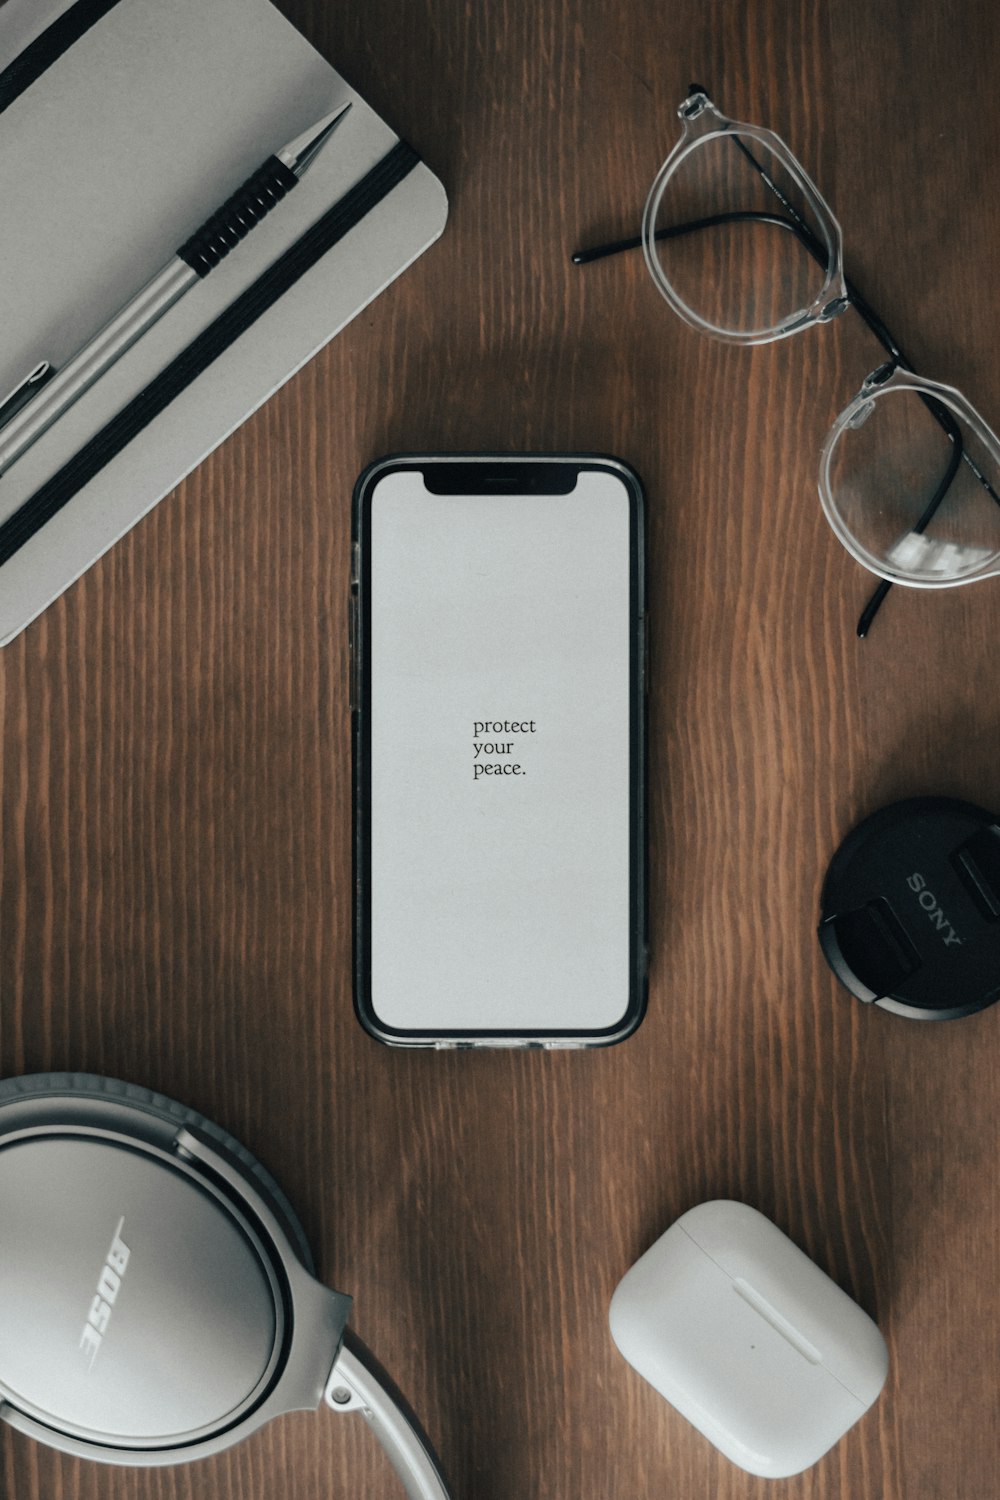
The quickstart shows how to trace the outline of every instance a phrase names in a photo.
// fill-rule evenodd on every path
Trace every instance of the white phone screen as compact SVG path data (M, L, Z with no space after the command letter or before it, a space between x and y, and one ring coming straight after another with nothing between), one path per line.
M376 483L371 499L368 572L368 667L370 730L370 1000L377 1021L389 1029L426 1033L599 1033L620 1023L630 1000L630 765L630 661L635 629L629 491L615 472L581 470L569 494L434 494L419 471L392 471Z

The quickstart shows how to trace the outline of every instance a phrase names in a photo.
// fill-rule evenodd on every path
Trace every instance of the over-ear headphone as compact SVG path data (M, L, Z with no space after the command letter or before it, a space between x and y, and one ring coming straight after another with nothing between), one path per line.
M0 1418L51 1447L110 1463L139 1466L171 1465L220 1451L284 1412L328 1406L365 1415L413 1500L448 1500L449 1492L429 1442L407 1403L346 1323L352 1299L317 1282L304 1232L276 1182L242 1145L203 1116L163 1096L119 1081L82 1074L45 1074L0 1082Z

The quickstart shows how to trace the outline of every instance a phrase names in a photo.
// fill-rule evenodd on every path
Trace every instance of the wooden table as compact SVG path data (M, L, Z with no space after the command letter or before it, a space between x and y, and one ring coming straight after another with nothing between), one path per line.
M1000 808L996 675L1000 582L931 595L895 590L867 642L853 628L871 583L831 535L816 498L817 455L829 422L880 356L846 322L752 351L702 340L670 314L635 254L580 271L567 258L575 246L629 231L677 128L675 108L696 77L728 113L778 129L814 174L844 224L848 269L928 372L957 385L998 424L999 14L991 0L754 0L503 0L339 3L281 0L288 17L419 150L449 187L452 217L441 241L0 656L0 1072L80 1068L140 1081L210 1113L264 1158L300 1209L324 1277L357 1297L354 1322L416 1404L464 1500L997 1500L999 1451L1000 1007L950 1025L919 1025L861 1007L833 981L815 939L820 879L834 847L858 818L899 796L936 791ZM600 1054L434 1055L383 1050L356 1025L351 1002L350 760L345 621L351 486L365 462L391 449L607 450L633 462L648 486L652 669L649 808L653 938L649 1014L635 1039ZM877 1319L891 1347L891 1377L877 1406L816 1468L770 1484L731 1467L623 1363L607 1331L608 1299L625 1269L682 1211L722 1195L762 1209ZM0 1431L0 1489L9 1500L260 1500L399 1493L361 1422L301 1414L200 1466L144 1474L84 1465Z

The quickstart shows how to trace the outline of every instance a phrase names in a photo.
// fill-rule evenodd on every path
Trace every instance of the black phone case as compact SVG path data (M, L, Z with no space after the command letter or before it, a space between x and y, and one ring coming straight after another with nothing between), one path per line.
M648 953L648 896L646 836L646 748L647 622L645 592L645 512L643 484L633 469L619 459L599 454L424 454L400 453L375 460L360 474L353 491L349 629L350 706L352 719L353 889L353 987L355 1010L361 1024L375 1039L392 1046L450 1048L487 1047L557 1048L612 1045L625 1039L637 1029L646 1010ZM435 493L560 493L573 487L564 481L582 470L610 470L626 484L630 497L630 587L633 599L629 661L630 972L628 1005L619 1023L604 1031L552 1030L536 1032L482 1029L463 1031L395 1029L380 1021L371 998L370 697L368 554L368 508L376 484L391 472L447 466L446 478L425 481ZM487 472L499 474L499 480L479 491Z

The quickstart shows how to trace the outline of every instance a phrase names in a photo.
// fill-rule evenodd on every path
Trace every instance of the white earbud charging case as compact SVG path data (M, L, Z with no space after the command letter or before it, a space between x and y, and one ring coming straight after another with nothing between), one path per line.
M610 1312L611 1333L624 1358L731 1461L752 1474L777 1478L797 1474L812 1465L858 1421L880 1394L889 1368L885 1342L874 1321L767 1218L741 1202L718 1200L698 1205L679 1218L628 1271L613 1295Z

